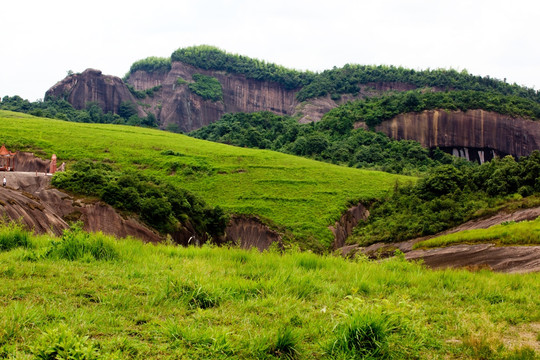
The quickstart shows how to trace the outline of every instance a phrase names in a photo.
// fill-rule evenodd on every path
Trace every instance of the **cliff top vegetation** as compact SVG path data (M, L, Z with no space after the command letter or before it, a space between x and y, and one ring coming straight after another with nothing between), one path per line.
M496 92L505 95L519 96L540 103L540 92L533 89L521 86L487 76L483 77L470 74L465 70L459 71L452 69L435 69L417 70L394 66L378 65L367 65L347 64L340 68L335 67L319 73L295 70L271 63L241 55L228 53L216 47L207 45L201 45L178 49L173 52L170 59L151 57L137 62L133 64L128 75L137 70L154 71L165 69L170 66L170 62L179 61L203 69L225 71L244 75L249 78L260 80L277 82L287 89L298 89L296 96L299 101L304 101L311 98L329 95L337 98L341 94L358 94L361 90L359 85L363 84L384 83L400 83L412 85L418 88L432 87L444 90L468 90Z

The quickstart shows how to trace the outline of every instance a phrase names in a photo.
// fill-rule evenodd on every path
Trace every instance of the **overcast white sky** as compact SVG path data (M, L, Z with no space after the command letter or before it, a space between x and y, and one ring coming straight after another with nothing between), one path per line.
M415 69L438 68L466 69L473 74L497 78L540 89L540 31L539 26L540 0L370 0L201 0L133 0L129 1L17 0L0 2L0 95L19 95L32 101L43 97L46 90L66 76L68 69L79 73L88 68L98 68L104 73L123 77L134 61L151 56L168 57L177 48L208 43L230 52L245 55L297 69L319 71L348 63L399 65Z

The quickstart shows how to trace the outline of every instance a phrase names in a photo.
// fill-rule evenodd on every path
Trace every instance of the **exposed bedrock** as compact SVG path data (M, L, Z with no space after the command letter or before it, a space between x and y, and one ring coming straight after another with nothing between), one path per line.
M84 109L89 102L95 102L106 112L117 112L121 102L128 101L135 104L140 117L152 112L159 120L161 128L168 128L173 125L186 132L197 129L217 121L225 113L267 111L282 115L298 115L300 123L319 121L326 112L348 101L379 95L387 91L404 91L414 89L414 85L394 82L361 84L357 95L343 95L335 101L328 96L311 99L301 103L296 98L297 89L290 90L275 82L258 80L247 78L243 75L202 69L179 62L173 62L170 71L150 72L139 70L129 76L126 83L141 91L158 87L151 96L147 96L143 99L136 99L127 86L120 78L102 74L100 70L88 69L81 73L68 76L47 91L46 96L60 97L65 99L78 109ZM206 100L190 91L188 85L193 81L193 74L203 74L217 78L222 86L223 94L223 101Z
M75 109L84 109L91 102L97 103L105 113L110 112L117 113L121 103L125 101L131 102L136 104L137 100L131 93L121 79L115 76L103 75L100 70L92 69L88 69L81 73L70 75L50 88L45 95L47 97L51 96L67 100ZM139 108L139 115L144 115L143 111Z
M361 220L366 220L369 216L369 212L365 206L361 204L356 205L356 206L349 208L333 226L329 226L329 228L332 232L334 236L333 249L337 249L343 247L347 238L351 235L353 230L359 222Z
M415 140L421 143L424 147L431 148L439 147L453 154L482 162L489 160L495 155L500 156L510 154L514 156L520 156L529 155L532 151L540 149L540 122L521 118L516 118L482 110L454 111L430 110L419 113L412 113L402 114L377 126L376 129L395 139Z
M238 245L242 248L247 249L255 247L262 251L266 250L275 242L281 245L281 236L258 219L254 217L242 216L233 216L228 225L225 231L226 235L226 241Z
M101 202L87 202L73 198L69 195L56 189L50 187L50 177L39 172L37 177L34 171L28 173L22 172L10 172L4 174L7 181L7 187L0 189L0 216L5 216L12 221L20 221L29 229L37 233L50 233L58 235L69 226L68 222L79 221L84 222L84 229L91 232L101 231L104 233L124 237L131 236L146 241L160 241L160 236L131 217L123 217L111 207Z

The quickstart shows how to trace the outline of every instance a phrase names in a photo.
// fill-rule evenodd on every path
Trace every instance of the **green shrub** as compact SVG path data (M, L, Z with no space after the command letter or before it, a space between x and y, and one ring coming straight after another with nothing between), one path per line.
M27 248L30 247L30 235L28 231L24 229L22 225L18 223L14 222L10 222L5 224L0 227L0 251L7 251L17 247L23 247Z
M35 359L43 360L97 360L103 358L100 356L99 349L93 343L89 341L88 337L81 337L76 335L65 329L56 329L47 331L39 343L31 349Z
M388 338L389 328L387 320L383 315L367 313L356 313L345 323L337 327L336 332L336 339L330 347L329 353L339 359L342 355L350 359L363 359L367 358L374 359L388 357Z
M223 100L223 93L221 84L218 79L213 77L201 74L194 74L192 77L194 81L188 85L189 89L194 93L200 96L204 99L214 101L214 102Z

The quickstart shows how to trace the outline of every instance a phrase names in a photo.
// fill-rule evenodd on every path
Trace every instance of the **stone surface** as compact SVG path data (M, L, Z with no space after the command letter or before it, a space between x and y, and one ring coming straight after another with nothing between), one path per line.
M431 148L439 147L446 149L455 149L458 155L470 158L481 162L489 160L493 155L493 149L496 155L505 155L510 154L516 156L529 155L532 151L540 149L540 122L519 118L512 117L482 110L454 111L431 110L418 113L410 113L402 114L377 126L376 129L395 139L405 139L419 141L424 147Z
M369 212L362 203L355 206L350 208L349 208L333 226L329 226L329 228L332 232L334 236L333 249L337 249L343 247L347 238L351 235L353 230L359 222L361 220L366 220L369 216Z
M117 113L121 103L125 101L131 102L136 104L137 100L131 93L121 79L115 76L103 75L100 70L92 69L88 69L81 73L68 76L64 79L56 84L47 91L45 97L51 96L64 99L70 103L77 109L85 109L88 102L95 102L101 107L104 113L112 112ZM139 107L139 115L144 115L144 112Z
M254 217L240 216L233 216L228 225L225 231L226 235L226 241L238 245L242 248L247 249L255 247L262 251L267 249L275 242L281 245L281 237L276 231L272 230L258 219Z
M124 237L131 236L142 240L155 242L160 240L160 236L131 217L123 217L110 206L98 201L88 202L76 199L65 193L50 187L51 176L40 173L36 176L35 172L11 172L5 174L7 181L7 188L0 188L0 216L5 216L12 221L20 221L29 229L37 233L49 233L60 235L64 229L68 228L68 222L81 220L84 224L84 230L92 232L102 231L104 233Z

